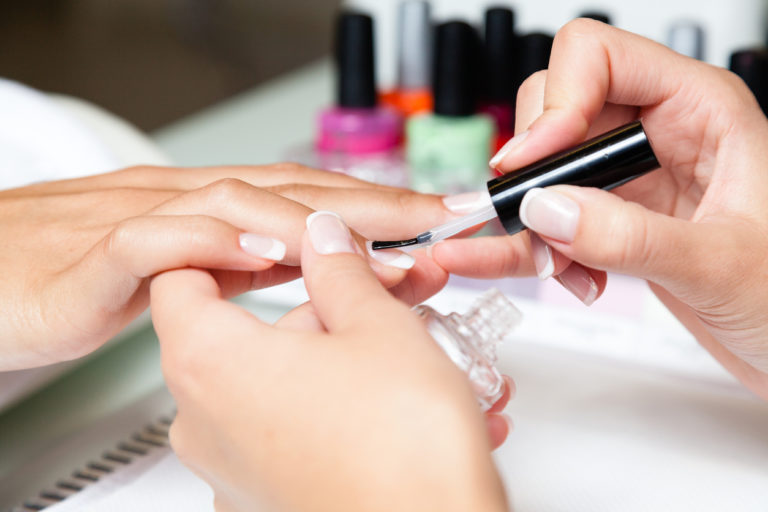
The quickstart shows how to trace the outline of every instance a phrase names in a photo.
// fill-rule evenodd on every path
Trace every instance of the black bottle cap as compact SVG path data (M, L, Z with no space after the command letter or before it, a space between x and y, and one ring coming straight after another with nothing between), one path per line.
M554 38L550 35L542 33L530 33L519 38L518 73L515 90L531 75L538 71L547 69Z
M485 14L484 65L485 69L483 74L484 84L483 91L485 99L494 103L498 102L511 103L514 97L516 60L515 55L516 37L514 33L514 13L511 9L503 7L494 7L488 9Z
M478 61L479 51L479 38L475 30L465 22L453 21L438 25L436 35L436 49L433 79L434 99L434 112L439 115L452 116L466 116L473 115L476 111L477 93L477 81L479 69Z
M609 16L604 12L592 11L581 13L579 17L591 19L602 22L606 24L611 24L611 20Z
M600 188L610 190L659 167L659 164L640 121L635 121L587 141L573 148L568 149L522 168L512 173L489 181L488 188L494 207L503 226L509 234L515 234L524 228L519 215L520 206L525 193L532 188L563 184Z
M370 16L364 14L352 12L344 12L339 15L336 26L335 52L338 76L337 91L337 106L352 108L374 108L377 102L376 95L375 76L373 20Z
M729 69L743 79L757 99L763 112L768 116L768 50L762 48L757 49L748 49L735 52L731 55Z

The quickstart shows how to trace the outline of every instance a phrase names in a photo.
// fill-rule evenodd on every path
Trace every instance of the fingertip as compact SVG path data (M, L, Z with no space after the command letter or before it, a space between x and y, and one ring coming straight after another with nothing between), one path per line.
M509 401L514 398L516 391L516 386L512 378L506 375L502 375L503 383L503 392L501 397L492 406L487 412L490 413L499 413L505 409Z
M505 415L493 413L486 413L486 425L491 447L494 450L500 447L506 440L511 430L511 420Z

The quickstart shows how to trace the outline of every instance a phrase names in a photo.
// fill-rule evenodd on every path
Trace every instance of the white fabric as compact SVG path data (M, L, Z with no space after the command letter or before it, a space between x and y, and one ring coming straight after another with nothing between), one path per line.
M0 178L0 188L12 188L35 182L78 177L117 169L121 165L113 151L83 124L42 93L13 81L0 79Z

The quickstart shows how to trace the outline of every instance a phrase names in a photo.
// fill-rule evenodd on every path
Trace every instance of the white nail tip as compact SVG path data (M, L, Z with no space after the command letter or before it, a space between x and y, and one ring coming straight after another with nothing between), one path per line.
M308 230L311 224L317 217L324 216L332 216L338 219L343 222L340 216L334 212L328 211L324 211L316 211L309 215L306 219L306 226Z
M586 306L590 306L594 303L597 298L598 291L598 287L595 281L590 277L588 278L589 284L589 291L587 295L583 300L583 302Z
M552 252L549 246L545 245L545 249L547 256L547 262L545 266L542 270L538 272L538 276L541 281L545 280L551 277L554 273L554 262Z
M368 254L375 260L385 265L405 270L411 269L415 264L415 259L405 252L395 249L380 250L374 251L372 248L372 242L367 240L366 245Z
M285 257L286 251L286 246L282 241L272 238L250 233L242 233L239 237L239 243L241 247L246 253L259 257L275 261L280 261Z
M521 223L532 230L527 214L527 210L530 202L537 196L541 194L544 190L541 188L532 188L525 194L521 203L519 210L519 215Z

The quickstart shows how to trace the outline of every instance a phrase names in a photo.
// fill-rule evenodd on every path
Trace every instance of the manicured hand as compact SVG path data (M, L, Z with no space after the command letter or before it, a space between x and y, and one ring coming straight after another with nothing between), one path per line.
M0 192L0 259L3 263L3 277L0 286L3 315L0 319L0 370L23 368L75 358L93 350L114 335L148 306L148 278L164 270L188 267L216 269L213 274L226 297L299 277L299 255L305 217L315 209L333 208L352 225L361 253L365 253L365 238L402 238L453 217L437 197L369 184L338 174L286 164L270 166L187 169L161 168L135 168L88 178L46 183ZM412 270L414 259L398 251L366 256L382 283L403 299L416 304L444 286L447 274L427 257L417 255L418 262Z
M662 301L727 369L758 394L768 399L768 166L768 123L752 94L740 79L729 72L680 55L652 41L591 20L577 20L566 25L556 36L548 70L531 76L520 89L517 110L517 134L491 162L506 173L631 120L641 117L662 168L610 193L597 189L562 186L531 190L524 199L520 214L529 231L521 236L447 242L434 248L434 259L449 271L484 277L527 274L535 268L541 278L555 277L588 306L599 297L606 283L606 270L645 278Z
M216 493L216 507L222 511L266 509L275 510L354 511L507 511L504 491L489 454L492 440L466 376L452 364L407 305L391 296L358 252L355 238L335 214L320 212L309 217L301 255L303 273L311 301L288 314L271 327L238 306L222 299L222 287L208 271L188 269L172 271L154 277L151 287L152 315L161 343L163 367L167 383L177 402L178 413L171 429L171 442L182 461L210 483Z

